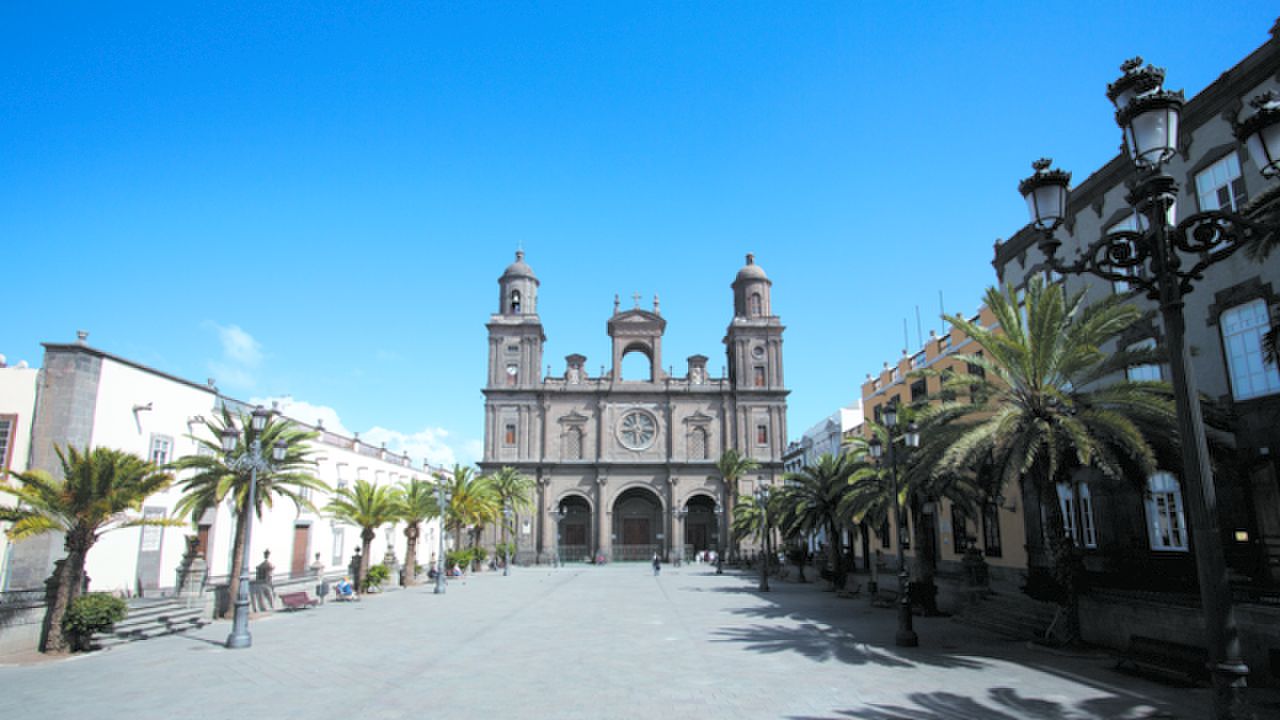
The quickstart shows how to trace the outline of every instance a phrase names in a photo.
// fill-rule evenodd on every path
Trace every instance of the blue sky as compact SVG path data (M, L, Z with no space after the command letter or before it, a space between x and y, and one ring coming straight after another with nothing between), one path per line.
M39 365L42 342L69 342L84 328L94 346L196 381L211 377L237 398L293 397L295 415L320 417L435 462L478 460L486 350L484 323L497 305L496 279L521 245L541 280L547 361L559 375L565 354L583 353L593 373L609 356L605 327L614 295L659 294L668 324L664 362L681 370L688 355L705 353L718 373L731 306L730 282L749 251L774 279L774 310L783 318L792 437L857 396L863 375L902 352L904 319L914 348L918 329L939 328L939 293L949 312L973 312L992 274L992 243L1026 223L1016 184L1044 154L1082 179L1116 153L1121 140L1103 91L1135 53L1169 69L1167 85L1194 94L1268 38L1276 6L1251 0L1231 3L399 3L219 4L215 7L29 3L0 7L0 237L8 311L0 325L0 354Z

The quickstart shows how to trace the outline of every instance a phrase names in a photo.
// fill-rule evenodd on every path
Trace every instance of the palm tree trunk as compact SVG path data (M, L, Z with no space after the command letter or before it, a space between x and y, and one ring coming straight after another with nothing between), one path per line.
M832 554L832 563L833 591L845 590L847 582L847 573L844 563L844 555L842 538L835 523L831 523L828 528L828 549Z
M930 538L925 523L932 522L932 515L924 512L920 502L913 498L909 504L909 510L913 516L913 533L915 537L915 584L913 588L920 588L919 594L913 593L913 599L921 604L926 615L938 615L935 580L936 572L936 558L934 554L934 543L929 542Z
M416 584L417 544L420 534L419 523L413 522L407 526L404 533L406 537L406 551L405 564L403 576L405 586L412 586Z
M1048 539L1050 560L1054 579L1062 590L1062 598L1059 603L1063 608L1065 624L1065 643L1073 643L1080 639L1079 603L1077 577L1078 572L1074 540L1067 535L1062 510L1055 487L1048 493L1050 500L1047 504L1047 515L1048 525L1046 532Z
M361 534L362 546L361 568L360 569L361 576L358 580L359 584L362 588L366 584L369 573L371 548L372 543L376 536L375 528L369 527L364 527Z
M236 515L236 528L233 538L232 557L228 580L228 600L219 617L226 618L230 616L238 597L240 578L242 573L246 525L244 521L246 513L239 511Z
M70 639L63 631L63 620L72 602L79 596L84 572L84 565L87 548L83 550L68 536L66 557L56 564L52 580L55 588L52 600L49 602L42 627L40 651L51 654L66 654L72 650Z

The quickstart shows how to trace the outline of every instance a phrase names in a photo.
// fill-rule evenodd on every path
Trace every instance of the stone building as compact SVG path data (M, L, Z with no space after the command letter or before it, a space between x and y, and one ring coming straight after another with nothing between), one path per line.
M540 283L520 252L499 279L499 306L488 322L489 358L485 389L485 438L481 470L486 473L508 465L537 481L535 511L518 522L519 557L522 562L600 558L616 560L648 559L656 552L671 560L694 551L727 549L726 522L738 493L750 493L755 484L780 482L786 437L786 396L783 371L781 320L771 312L771 281L750 254L732 284L732 317L724 338L728 377L711 377L705 355L690 355L683 378L663 371L662 342L666 324L656 296L652 309L622 309L617 298L606 328L611 340L610 365L598 376L589 375L585 355L569 354L562 375L541 377L545 336L537 308ZM739 481L739 487L726 487L714 464L730 448L757 461L760 467ZM622 377L623 360L635 353L647 360L648 374L639 379Z

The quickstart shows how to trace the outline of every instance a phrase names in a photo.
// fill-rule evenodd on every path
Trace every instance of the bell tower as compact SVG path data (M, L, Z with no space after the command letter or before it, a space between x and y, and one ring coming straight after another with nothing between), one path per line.
M754 254L746 254L746 266L741 268L731 286L734 299L734 315L725 338L729 378L735 387L742 389L776 389L784 387L782 367L782 333L784 329L779 318L772 314L771 301L771 282L762 268L755 263Z
M502 387L530 387L538 382L542 359L542 352L545 337L537 309L539 282L531 267L525 262L523 251L516 251L516 261L508 266L498 281L500 291L498 312L492 316L488 325L490 350L487 386L491 388Z

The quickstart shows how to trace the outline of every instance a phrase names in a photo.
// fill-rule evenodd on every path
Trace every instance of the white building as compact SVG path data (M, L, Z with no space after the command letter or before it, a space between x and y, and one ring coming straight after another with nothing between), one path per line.
M863 423L862 403L860 399L853 405L841 408L805 431L798 440L791 442L784 457L784 467L787 472L796 472L816 464L819 458L824 454L839 455L845 434Z
M163 463L201 451L192 436L214 437L205 419L216 417L224 404L235 410L249 410L246 404L220 395L213 384L185 380L88 346L85 333L73 344L46 343L43 369L0 368L0 436L5 452L0 454L15 470L38 468L57 473L60 468L54 446L113 447ZM229 573L234 523L229 505L225 503L185 527L121 529L103 535L90 552L86 569L93 590L148 594L173 587L187 534L199 536L212 579ZM290 501L280 498L261 520L254 521L250 554L255 567L269 550L275 574L304 575L317 560L326 570L345 568L360 542L359 528L343 526L313 509L294 507ZM319 434L312 448L316 476L332 488L342 488L359 478L382 485L413 479L430 480L431 469L413 467L409 458L329 431L303 418L290 418ZM10 544L0 567L0 590L41 589L56 560L63 556L61 538L48 535ZM379 532L370 551L378 563L391 545L399 562L404 560L405 541L402 525ZM142 513L154 517L171 516L182 491L175 486L146 500ZM420 564L428 563L439 540L438 526L433 523L423 529L419 551ZM310 497L316 508L324 508L328 497Z

